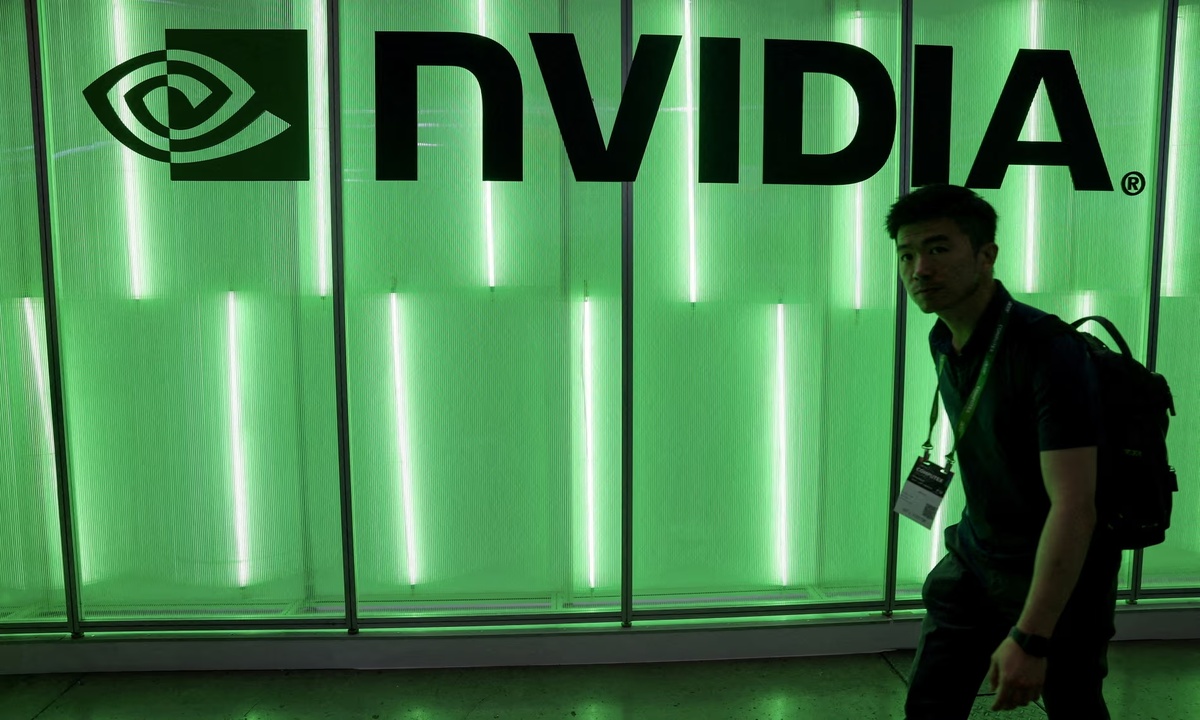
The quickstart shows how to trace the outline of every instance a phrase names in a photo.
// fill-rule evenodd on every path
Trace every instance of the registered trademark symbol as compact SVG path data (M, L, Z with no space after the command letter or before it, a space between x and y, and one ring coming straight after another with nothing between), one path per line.
M1146 183L1144 175L1139 172L1133 171L1124 175L1122 182L1122 189L1126 195L1133 196L1139 195L1145 189Z

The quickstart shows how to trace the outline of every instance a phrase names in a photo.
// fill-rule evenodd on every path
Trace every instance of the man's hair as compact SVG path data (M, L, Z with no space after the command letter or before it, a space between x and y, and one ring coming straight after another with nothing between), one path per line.
M990 204L970 189L955 185L935 184L921 187L896 201L889 211L886 222L889 235L895 242L901 227L911 224L944 218L952 219L970 239L973 251L977 253L985 244L994 243L997 223L997 214Z

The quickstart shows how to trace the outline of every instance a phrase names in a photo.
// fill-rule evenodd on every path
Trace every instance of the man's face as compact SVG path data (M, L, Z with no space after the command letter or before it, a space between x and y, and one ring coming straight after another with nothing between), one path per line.
M910 297L925 314L934 313L954 307L974 293L986 277L990 276L995 261L997 246L993 243L986 245L976 254L972 248L970 239L952 219L942 218L903 226L899 229L896 244L899 273Z

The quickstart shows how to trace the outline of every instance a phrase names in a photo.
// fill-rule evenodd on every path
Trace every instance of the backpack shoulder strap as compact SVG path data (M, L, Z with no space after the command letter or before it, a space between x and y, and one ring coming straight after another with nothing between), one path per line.
M1072 322L1070 327L1077 329L1084 323L1090 320L1095 321L1105 329L1116 343L1124 356L1132 361L1133 355L1127 343L1114 324L1106 318L1099 316L1089 316Z
M1134 359L1130 347L1113 322L1103 316L1088 316L1069 323L1052 314L1047 314L1028 324L1028 331L1031 337L1039 339L1046 339L1062 334L1072 334L1081 335L1094 350L1105 346L1098 339L1081 331L1080 326L1089 321L1095 321L1105 329L1115 342L1122 355L1130 360Z

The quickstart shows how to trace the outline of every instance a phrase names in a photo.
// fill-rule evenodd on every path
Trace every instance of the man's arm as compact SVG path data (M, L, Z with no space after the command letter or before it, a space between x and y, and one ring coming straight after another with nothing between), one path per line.
M1051 506L1038 547L1034 575L1024 609L1017 625L1022 632L1050 638L1076 585L1091 542L1097 519L1095 500L1097 448L1093 446L1061 450L1041 451L1040 456L1041 469Z

